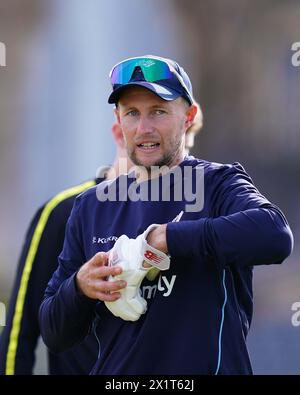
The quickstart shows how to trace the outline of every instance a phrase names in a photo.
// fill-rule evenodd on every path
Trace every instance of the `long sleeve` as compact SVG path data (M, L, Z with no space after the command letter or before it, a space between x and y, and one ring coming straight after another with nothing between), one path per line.
M234 265L238 267L277 263L281 263L291 252L293 247L293 236L288 224L282 212L259 193L248 176L238 163L224 169L219 170L217 175L209 179L210 184L214 185L207 194L210 200L214 202L214 208L210 211L214 214L197 220L184 221L176 223L169 223L167 227L167 244L171 256L182 257L197 257L201 259L211 258L222 268L228 265Z
M56 271L48 284L43 301L40 308L39 315L41 334L45 343L52 352L61 352L70 348L84 338L87 334L94 316L94 309L96 301L88 298L78 292L75 279L76 274L80 267L85 261L85 257L82 249L80 227L78 224L78 212L80 205L80 199L77 198L67 224L63 250L58 259L59 265Z

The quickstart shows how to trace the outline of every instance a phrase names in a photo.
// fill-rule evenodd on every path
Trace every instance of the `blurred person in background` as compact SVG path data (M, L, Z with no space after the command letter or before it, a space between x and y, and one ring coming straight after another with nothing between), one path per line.
M117 154L112 167L103 166L98 169L96 178L74 187L61 192L41 207L34 216L27 233L18 264L17 273L11 296L7 323L0 338L0 374L19 375L17 374L29 375L33 374L35 359L35 351L40 333L38 321L38 311L47 284L57 267L57 258L63 247L64 236L66 224L76 197L85 190L105 180L110 180L131 168L133 164L128 158L121 129L118 123L113 123L112 132L117 149ZM48 370L50 375L88 374L97 359L98 345L94 330L91 330L83 342L70 350L59 354L55 354L48 351ZM196 134L202 129L203 123L202 112L198 103L196 103L199 110L193 123L186 134L186 153L193 147ZM96 326L97 316L92 328Z
M0 337L0 374L32 374L35 361L35 351L40 333L38 321L38 310L47 284L57 266L57 258L62 249L66 224L76 197L82 192L106 179L110 179L119 175L120 168L125 172L134 164L128 159L121 130L118 124L114 123L112 127L112 132L117 148L117 154L112 167L104 166L99 168L95 179L90 180L61 192L40 207L34 216L27 231L25 240L19 260L16 277L12 292L6 325ZM69 351L58 355L48 352L49 374L88 374L95 361L97 346L96 338L91 332L85 341L80 345Z

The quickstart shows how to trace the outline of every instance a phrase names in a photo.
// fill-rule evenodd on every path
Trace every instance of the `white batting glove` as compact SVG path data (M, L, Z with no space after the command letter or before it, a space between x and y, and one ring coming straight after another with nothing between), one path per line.
M139 319L141 315L145 313L147 309L147 303L140 293L140 286L145 276L156 268L155 270L168 270L170 265L170 260L169 256L147 244L146 238L149 232L159 225L154 224L148 227L146 231L135 239L129 239L126 235L122 235L116 242L109 255L109 266L119 265L123 270L121 274L116 276L110 276L108 280L111 281L123 280L127 282L127 286L123 289L119 291L121 295L119 299L113 302L105 302L106 307L116 316L129 321L135 321ZM143 262L146 262L152 266L147 268L143 267Z

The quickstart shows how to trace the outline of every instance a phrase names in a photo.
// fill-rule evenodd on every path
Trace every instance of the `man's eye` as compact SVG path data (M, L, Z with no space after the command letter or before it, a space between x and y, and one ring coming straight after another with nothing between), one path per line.
M166 112L167 111L160 109L158 109L153 112L157 115L165 114Z
M127 112L126 115L133 116L134 116L138 115L138 111L134 110L131 110Z

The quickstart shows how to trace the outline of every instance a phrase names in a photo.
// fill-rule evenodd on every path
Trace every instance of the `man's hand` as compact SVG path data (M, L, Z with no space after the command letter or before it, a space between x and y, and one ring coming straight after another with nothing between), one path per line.
M162 224L164 225L159 225L153 230L149 232L145 240L149 243L148 244L157 249L165 253L167 253L168 252L166 240L166 232L167 224ZM153 281L161 271L157 268L153 267L154 268L150 269L146 276L148 280ZM144 261L143 266L147 268L151 266L145 262Z
M110 266L120 265L123 269L123 273L115 278L110 278L111 282L123 279L127 281L127 287L121 291L121 298L115 302L105 302L106 306L115 316L126 320L135 321L139 319L141 315L146 312L147 307L147 303L140 293L140 286L145 276L152 271L151 278L161 270L169 270L170 260L166 254L150 245L147 241L147 237L151 230L161 225L152 224L148 227L146 231L135 239L129 239L125 234L119 237L109 255L109 262ZM152 272L155 268L155 273Z
M81 267L76 276L76 281L78 289L81 293L92 299L97 299L110 302L118 300L121 295L118 291L126 287L127 283L123 280L117 281L110 281L106 280L109 276L113 277L122 273L122 268L117 266L111 267L107 266L108 260L108 253L103 252L99 252Z
M158 225L155 229L148 233L146 240L148 244L166 254L168 251L166 237L166 232L167 224L162 224L164 225Z

